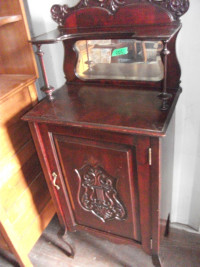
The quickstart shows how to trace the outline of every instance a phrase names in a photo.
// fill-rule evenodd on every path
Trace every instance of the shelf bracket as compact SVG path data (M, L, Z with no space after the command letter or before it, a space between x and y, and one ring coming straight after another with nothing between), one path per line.
M41 49L41 44L36 44L37 49L36 54L37 54L39 59L42 72L42 74L44 81L44 87L41 88L41 90L45 92L45 93L48 97L49 100L53 100L53 95L52 95L55 89L50 85L49 84L47 77L46 71L43 58L44 53Z

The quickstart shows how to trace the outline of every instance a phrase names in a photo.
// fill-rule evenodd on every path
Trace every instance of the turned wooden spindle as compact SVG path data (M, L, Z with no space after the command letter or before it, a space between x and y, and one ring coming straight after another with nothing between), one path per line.
M49 84L47 76L45 67L43 57L44 53L41 49L41 44L37 44L37 49L36 54L38 55L40 63L41 68L44 81L44 86L40 89L43 91L44 91L47 96L49 100L53 100L53 95L52 95L55 89L54 87Z
M167 46L168 42L169 41L163 41L163 50L162 52L164 56L163 58L164 68L164 73L163 88L162 92L157 96L163 101L162 104L161 110L167 110L169 106L168 104L168 100L173 96L171 94L167 92L167 70L168 56L170 53L170 51L169 51Z

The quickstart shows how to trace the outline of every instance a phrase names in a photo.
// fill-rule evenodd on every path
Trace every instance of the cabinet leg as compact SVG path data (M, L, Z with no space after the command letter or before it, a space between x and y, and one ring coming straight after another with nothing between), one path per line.
M68 232L66 228L64 231L62 230L57 233L59 234L57 234L59 239L63 241L62 242L66 243L65 244L64 248L62 247L63 252L69 257L74 258L74 250L72 246L71 241L68 236ZM66 251L66 247L65 247L67 244L68 249Z
M68 240L67 233L67 231L64 231L64 235L63 232L59 231L56 238L55 235L51 236L43 234L43 236L47 242L53 246L57 247L60 250L67 256L73 258L74 256L74 251L70 243L70 240Z
M169 236L170 230L170 215L169 213L167 220L165 230L164 236L167 237Z
M154 254L153 256L152 254L152 262L155 267L162 267L159 255L158 254Z

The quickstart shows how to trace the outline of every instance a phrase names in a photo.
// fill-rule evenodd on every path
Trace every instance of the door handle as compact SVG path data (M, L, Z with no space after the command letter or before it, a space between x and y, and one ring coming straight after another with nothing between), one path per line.
M52 173L53 181L53 186L58 190L60 190L60 186L56 184L57 176L58 175L54 172Z

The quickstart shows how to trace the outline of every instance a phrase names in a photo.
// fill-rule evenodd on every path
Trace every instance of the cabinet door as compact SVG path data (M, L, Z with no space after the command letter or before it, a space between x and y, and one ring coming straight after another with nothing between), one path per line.
M66 187L65 192L67 192L73 216L71 224L84 226L131 239L140 241L139 216L138 194L137 181L136 152L135 147L121 144L115 144L110 142L94 141L84 138L70 137L62 135L53 134L53 140L52 144L57 163L59 163L62 175L62 182Z

